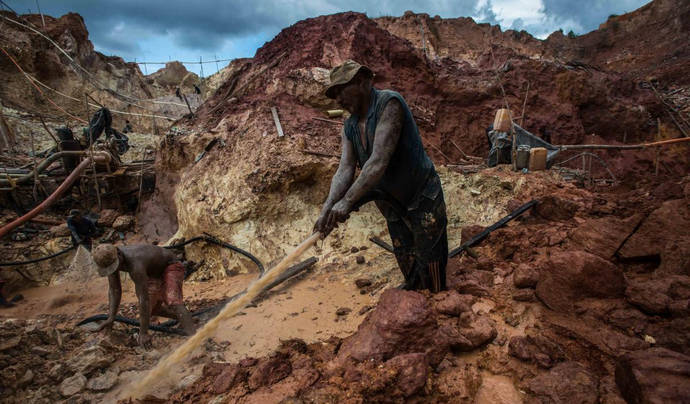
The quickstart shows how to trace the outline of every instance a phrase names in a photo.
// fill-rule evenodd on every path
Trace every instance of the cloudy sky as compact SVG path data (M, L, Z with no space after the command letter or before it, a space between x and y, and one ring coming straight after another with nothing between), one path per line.
M71 11L83 16L96 50L108 55L118 55L129 61L164 62L170 60L191 61L251 57L258 47L269 41L282 29L306 18L345 11L365 12L370 17L402 15L406 10L449 18L469 16L480 22L499 24L503 30L510 29L525 30L542 39L558 29L581 34L594 30L612 14L621 14L632 11L646 4L647 0L477 0L289 0L45 0L2 0L18 13L36 12L39 6L43 13L57 17ZM204 76L216 72L216 63L203 65ZM162 66L142 66L141 70L149 74ZM199 65L188 64L187 69L200 73ZM222 68L228 62L222 62L217 65Z

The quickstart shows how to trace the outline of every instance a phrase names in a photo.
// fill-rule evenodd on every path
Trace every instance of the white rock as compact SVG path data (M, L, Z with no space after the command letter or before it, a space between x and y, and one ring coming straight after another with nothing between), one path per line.
M105 391L109 390L116 384L118 380L118 375L116 371L109 370L104 373L100 375L91 378L87 383L87 389L95 391Z
M85 376L80 373L76 373L75 375L66 379L60 384L59 389L60 394L64 397L69 397L82 391L86 384L87 380Z

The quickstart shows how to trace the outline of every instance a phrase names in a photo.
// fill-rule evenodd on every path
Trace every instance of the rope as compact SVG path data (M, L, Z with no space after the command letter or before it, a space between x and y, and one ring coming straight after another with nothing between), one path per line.
M35 78L28 74L27 75L29 79L50 90L64 97L75 101L80 102L80 100L76 98L63 93L41 82ZM176 119L165 116L158 115L140 114L109 109L113 113L125 115L129 115L147 117L153 117L165 119L170 120L174 120ZM165 102L151 101L157 103L166 104L178 106L186 106L183 104L169 102ZM89 102L89 106L97 108L103 107L101 105L97 105Z
M71 114L58 105L49 98L45 94L34 82L27 77L27 80L39 91L41 95L45 98L56 108L64 113L68 116L80 122L88 124L88 122ZM22 73L26 76L28 76L15 60L10 55L4 48L0 47L0 49L13 63L19 70Z
M203 64L214 63L218 62L231 61L235 59L215 59L217 60L203 61L194 61L190 62L186 61L178 61L179 63L186 64ZM143 62L135 61L134 63L138 64L149 65L165 65L171 62Z

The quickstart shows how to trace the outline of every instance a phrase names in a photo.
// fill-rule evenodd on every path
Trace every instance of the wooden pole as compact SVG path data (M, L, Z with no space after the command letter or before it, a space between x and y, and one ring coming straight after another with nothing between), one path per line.
M45 21L43 13L41 11L40 6L38 0L36 0L36 3L39 14L41 15L42 23L43 28L45 29Z
M527 102L530 85L530 81L528 81L527 87L526 91L525 96L522 107L522 113L520 119L520 126L522 127L523 125L525 113L526 103Z
M193 114L193 112L191 108L187 98L185 94L183 92L182 94L183 98L189 110L190 114L194 115Z
M88 128L88 137L90 153L91 161L91 166L93 173L93 177L97 200L98 208L100 212L102 209L102 204L100 194L100 188L98 180L96 173L96 165L94 156L92 128L91 128L89 120L89 113L88 94L85 93L85 99L86 115Z
M57 151L61 151L60 144L59 142L52 133L47 126L45 122L42 117L42 116L39 115L39 119L42 124L43 127L49 135L54 141L57 147Z
M658 176L659 168L659 163L661 147L657 147L656 149L655 158L655 176ZM657 118L657 133L656 140L659 141L661 140L661 133L660 118Z
M0 105L0 136L3 137L6 142L9 151L14 151L16 146L16 140L15 135L12 129L6 120Z
M136 213L139 213L141 208L141 199L143 187L143 176L145 161L144 163L145 157L146 147L144 147L142 151L142 159L141 163L139 187L137 205Z
M37 166L36 161L36 156L34 144L34 135L33 131L30 131L31 147L32 153L32 157L34 168L33 173L34 171L34 184L33 188L32 193L34 200L34 201L38 201L38 195L37 190L39 182Z
M278 135L281 139L284 135L283 130L281 124L279 120L277 109L275 107L271 107L271 110L273 118L278 134Z

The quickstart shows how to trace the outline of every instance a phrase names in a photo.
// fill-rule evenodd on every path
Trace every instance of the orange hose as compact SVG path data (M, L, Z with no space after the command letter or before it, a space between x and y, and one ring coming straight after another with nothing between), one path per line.
M644 147L649 147L663 145L675 143L678 143L690 141L690 137L682 137L684 138L679 138L661 141L660 141L649 143L644 144Z
M63 112L68 116L83 123L89 124L88 122L71 114L58 105L43 93L43 92L33 81L28 79L27 74L4 48L0 47L0 49L13 63L19 70L20 72L24 74L26 79L40 92L42 96L48 100L54 107Z
M59 199L62 194L70 187L87 167L92 164L92 157L88 157L82 161L52 194L37 206L29 212L6 225L0 228L0 239L16 228L39 214ZM101 154L93 157L93 159L103 162L109 161L110 157L106 155Z

